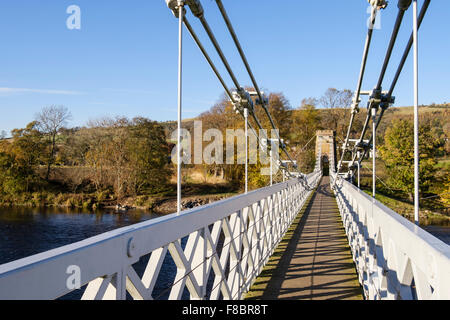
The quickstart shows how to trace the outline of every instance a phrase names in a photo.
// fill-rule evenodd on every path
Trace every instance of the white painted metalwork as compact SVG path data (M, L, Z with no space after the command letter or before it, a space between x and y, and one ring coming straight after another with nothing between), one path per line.
M244 112L245 132L245 194L249 193L248 192L248 143L249 139L248 132L248 108L244 108Z
M181 199L181 191L182 159L181 139L182 121L182 89L183 81L182 83L183 60L183 32L184 6L184 0L178 0L177 2L178 18L179 26L178 30L179 34L178 45L178 112L177 125L178 129L177 136L177 214L180 214L182 210Z
M376 144L376 126L377 112L377 108L373 108L371 109L372 115L372 164L372 197L375 198L376 196L376 157L377 153Z
M334 188L338 204L353 256L359 276L359 280L362 285L367 299L450 299L450 246L438 239L369 196L345 180L339 178ZM333 180L337 175L333 173Z
M80 271L80 283L84 291L82 299L127 299L127 294L135 299L157 299L161 297L154 293L155 283L165 266L166 256L170 256L176 266L176 277L165 290L169 299L181 299L187 288L191 299L241 299L259 274L310 194L321 177L321 171L306 176L309 186L305 186L303 179L296 179L204 206L141 223L116 230L73 244L0 266L0 299L56 299L74 291L68 284L75 275L67 272L75 265ZM144 274L140 277L133 265L151 253Z
M413 71L414 83L414 211L415 223L419 226L419 181L420 177L419 168L420 155L419 144L419 111L418 78L418 25L417 0L413 0L413 21L414 59L413 57L414 63Z

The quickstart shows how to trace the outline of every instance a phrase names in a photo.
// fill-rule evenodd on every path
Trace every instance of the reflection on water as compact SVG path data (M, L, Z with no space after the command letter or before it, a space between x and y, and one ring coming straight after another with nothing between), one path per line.
M9 262L83 240L99 234L154 218L158 217L158 215L136 209L124 214L114 214L114 212L103 211L93 212L79 210L55 208L0 208L0 265Z
M36 208L0 208L0 265L6 263L83 240L105 232L151 219L159 217L160 215L138 210L133 210L123 214L116 214L112 211L100 211L95 213L79 210L71 210L51 208L44 209ZM167 300L174 280L177 268L171 256L166 255L153 291L153 298ZM150 255L145 255L133 266L138 275L142 277ZM75 300L80 299L85 286L80 290L76 290L60 298L64 300ZM187 236L181 239L182 249L186 246ZM182 299L188 299L189 295L186 289L182 295ZM131 299L128 293L126 298Z

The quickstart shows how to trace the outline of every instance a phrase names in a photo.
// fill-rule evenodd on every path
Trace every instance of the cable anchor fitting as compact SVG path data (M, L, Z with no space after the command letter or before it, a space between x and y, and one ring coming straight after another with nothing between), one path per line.
M182 6L183 8L183 15L187 14L186 13L186 9L184 8L185 2L185 0L165 0L167 5L172 12L173 14L176 18L179 18L179 7Z
M368 1L372 7L376 7L378 10L383 9L385 9L388 5L388 1L382 0L368 0Z

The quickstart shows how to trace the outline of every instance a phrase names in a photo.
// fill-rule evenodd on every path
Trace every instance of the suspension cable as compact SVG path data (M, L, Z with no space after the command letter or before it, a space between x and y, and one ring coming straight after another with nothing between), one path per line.
M403 21L404 14L411 4L412 0L398 0L398 12L396 20L388 47L383 64L377 84L374 91L381 95L381 91L382 85L391 56L396 42L400 27ZM359 144L363 143L365 134L367 130L371 117L371 113L367 112L366 119L359 140ZM374 108L378 108L380 102L374 102L372 98L368 104L368 110ZM363 156L358 160L360 165L362 159L367 155L368 149L371 147L369 142L364 148ZM375 127L377 127L383 115L386 108L382 108L382 110ZM352 164L356 159L356 152L352 159ZM386 100L389 101L393 96L389 95ZM345 150L342 152L345 153ZM342 157L343 160L343 154Z
M215 65L212 61L198 37L192 27L188 21L186 17L184 17L184 23L192 37L201 51L207 61L218 79L222 85L227 95L233 104L237 102L235 100L234 98L222 77L218 71ZM253 126L249 123L249 126L253 134L257 137L258 137L256 131ZM243 116L243 114L240 115Z
M186 4L188 5L192 12L200 21L208 36L217 52L239 93L243 91L219 44L204 16L204 11L199 0L186 0ZM227 22L229 29L232 34L239 51L244 62L260 99L272 125L273 129L276 129L275 124L266 106L264 100L251 70L229 19L221 2L219 1L218 5L221 12ZM182 19L191 35L221 83L233 104L236 104L236 101L220 75L212 61L186 18ZM287 151L285 146L280 137L277 130L276 132L281 147L295 167L297 167ZM263 128L259 120L254 112L251 112L252 117L258 128L262 130ZM257 135L254 129L250 124L251 131L257 136ZM292 174L287 170L288 175L292 177ZM245 115L238 109L242 117ZM283 166L280 169L285 170ZM265 135L267 140L268 140L267 135Z
M385 57L378 80L377 84L372 94L372 98L374 94L382 97L384 104L381 104L377 99L370 99L367 106L368 110L382 106L380 114L375 124L375 130L377 129L381 121L386 110L393 101L392 95L403 69L412 47L413 43L413 35L411 34L397 69L388 93L384 96L381 90L383 81L396 43L399 32L406 11L410 6L413 0L398 0L398 12ZM366 40L358 83L353 100L352 113L346 136L340 161L338 166L337 175L342 167L343 160L346 152L349 151L348 147L352 126L356 115L359 111L358 105L360 101L361 87L364 75L364 71L367 63L367 56L372 36L372 29L369 28ZM356 148L363 146L363 151L362 155L358 160L359 166L366 156L369 150L372 146L370 142L373 136L369 139L368 143L365 143L364 137L368 128L371 118L370 112L368 112L359 138L357 144L351 151L353 151L352 161L350 163L354 163L357 157ZM376 9L384 8L387 4L383 1L375 1L370 2L372 3L371 21L373 26L376 16ZM418 19L418 28L420 28L426 13L429 7L431 0L424 0ZM353 172L354 168L350 166L349 171ZM385 6L380 6L380 2L384 2Z
M398 13L388 48L383 65L376 87L377 90L381 89L382 85L389 62L396 42L400 27L402 23L405 11L404 9L400 8L399 7Z
M406 47L400 63L389 91L388 96L392 96L394 90L399 78L407 59L413 44L413 35L412 32L410 38ZM421 25L428 8L431 1L432 0L425 0L425 1L421 9L418 19L418 27L419 29Z
M186 17L184 17L184 23L192 37L201 51L207 61L218 79L222 85L226 93L230 100L234 103L236 102L233 97L230 91L225 82L218 71L204 47L199 39L196 34Z
M341 166L348 145L349 139L355 116L359 111L359 106L361 89L367 63L368 56L370 48L373 32L373 27L376 23L377 11L377 4L372 6L371 15L371 25L368 26L368 30L361 64L360 72L356 90L354 95L352 108L351 115L350 123L348 127L347 133L340 161L339 160L337 173L338 175L341 168Z
M405 64L411 50L413 43L413 34L411 34L407 45L405 49L394 78L391 85L390 89L387 95L389 99L391 97L395 88ZM431 0L425 0L420 12L418 19L418 30L422 23L426 13L429 7ZM382 119L386 109L383 108L377 120L375 128L377 129ZM362 160L367 154L368 150L366 148L363 152L363 155L359 161L360 164ZM370 142L372 139L372 135L369 140Z
M272 118L264 100L262 94L256 81L247 59L234 29L221 0L216 0L216 3L221 13L223 18L236 46L239 53L248 73L250 77L254 87L258 95L258 97L265 112L268 117L273 129L277 130L277 128ZM293 160L287 151L285 146L282 142L280 137L278 131L275 131L281 147L286 154L290 161L293 163Z

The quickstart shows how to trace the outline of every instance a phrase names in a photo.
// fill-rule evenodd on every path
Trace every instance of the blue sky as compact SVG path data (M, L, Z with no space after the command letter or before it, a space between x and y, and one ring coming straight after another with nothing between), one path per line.
M144 116L158 121L175 120L177 115L177 22L162 0L38 0L1 0L0 5L1 46L0 55L0 131L25 126L42 107L55 104L67 106L73 115L71 126L84 125L88 120L104 116ZM293 107L298 107L303 98L321 96L328 87L355 89L365 37L368 5L367 0L323 1L289 0L278 1L264 0L223 0L260 87L272 92L283 92ZM420 57L420 104L450 101L450 24L447 19L450 11L450 0L434 0L421 30ZM184 118L191 118L210 108L222 96L223 90L189 35L185 32L184 78ZM376 82L397 11L396 1L392 0L386 10L382 11L381 30L376 30L363 89L372 89ZM251 84L214 1L202 0L206 16L242 86ZM384 85L388 87L412 28L412 8L407 13ZM411 105L413 101L412 88L412 60L410 57L396 90L397 106ZM231 88L232 84L199 23L189 12L190 20ZM81 7L81 30L70 30L66 27L67 9L71 4Z

